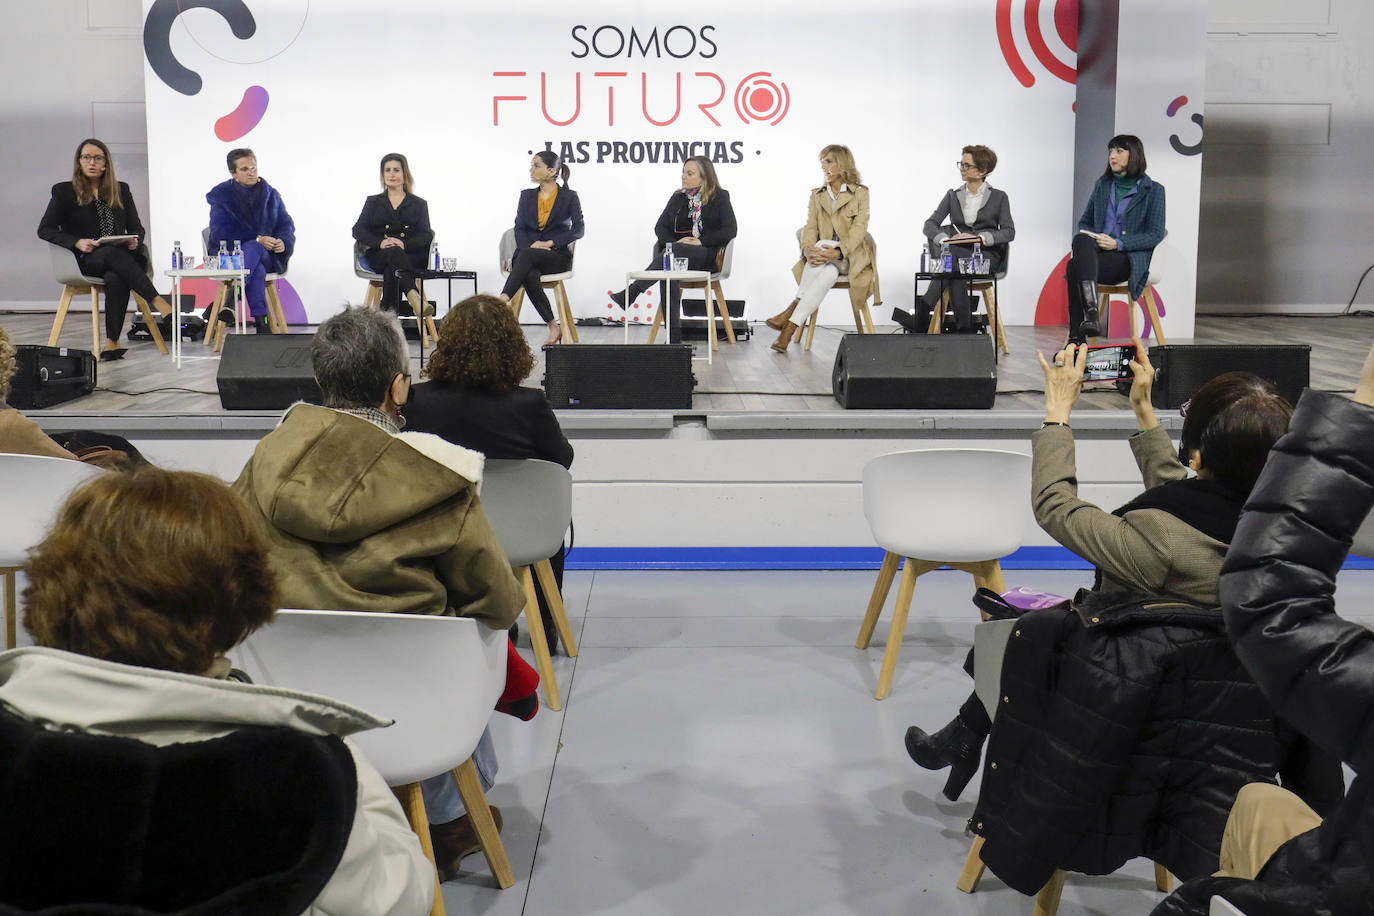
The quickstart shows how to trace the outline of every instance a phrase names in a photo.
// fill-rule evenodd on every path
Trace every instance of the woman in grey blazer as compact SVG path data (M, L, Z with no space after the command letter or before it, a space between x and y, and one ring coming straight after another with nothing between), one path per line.
M938 253L941 243L950 243L956 273L959 258L971 256L974 242L981 243L983 256L988 260L990 275L999 272L1005 264L1009 242L1016 236L1007 193L986 184L986 177L996 168L997 156L990 148L980 145L963 146L958 168L965 183L947 192L925 223L924 232L934 252ZM917 300L914 321L895 308L893 318L910 330L923 334L946 286L943 280L935 279ZM950 302L959 333L972 332L971 309L967 282L949 283Z

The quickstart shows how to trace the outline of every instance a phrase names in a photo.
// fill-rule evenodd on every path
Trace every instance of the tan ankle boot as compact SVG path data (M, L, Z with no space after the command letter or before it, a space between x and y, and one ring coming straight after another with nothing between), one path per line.
M789 321L782 328L777 341L770 345L773 350L785 353L798 329L798 325Z
M766 324L771 328L781 331L788 322L794 310L798 304L798 300L794 299L782 312L766 320Z

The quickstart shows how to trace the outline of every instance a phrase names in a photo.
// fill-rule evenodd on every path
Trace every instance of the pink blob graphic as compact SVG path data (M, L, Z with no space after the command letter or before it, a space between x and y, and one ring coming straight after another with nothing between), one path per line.
M276 281L278 296L281 304L283 315L287 323L301 325L307 324L308 320L302 300L297 292L287 279L281 278Z
M1037 301L1034 324L1038 326L1066 326L1068 321L1067 306L1067 289L1064 274L1069 256L1067 253L1050 271L1043 285Z
M229 142L239 139L256 127L263 117L269 101L268 93L263 87L254 85L246 90L240 103L234 110L216 121L214 131L217 137L222 141Z
M1188 100L1186 96L1179 96L1170 103L1166 109L1166 116L1173 117L1183 105L1187 104Z

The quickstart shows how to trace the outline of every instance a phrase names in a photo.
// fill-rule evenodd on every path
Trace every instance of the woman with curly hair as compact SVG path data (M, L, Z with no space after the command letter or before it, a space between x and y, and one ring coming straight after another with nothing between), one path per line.
M433 433L455 444L484 453L487 458L502 459L540 458L570 468L574 453L541 389L519 385L533 369L534 359L521 328L507 305L495 296L479 294L460 301L444 319L437 344L423 373L430 381L414 386L405 409L407 429ZM541 591L539 600L551 651L556 645L556 631ZM562 550L549 559L561 590L563 573Z

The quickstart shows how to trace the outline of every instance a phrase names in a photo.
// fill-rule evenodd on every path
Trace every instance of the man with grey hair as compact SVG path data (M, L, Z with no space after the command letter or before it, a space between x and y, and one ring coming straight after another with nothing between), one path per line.
M326 406L297 403L287 410L277 428L261 440L233 487L262 522L272 545L270 557L285 607L470 616L493 628L508 629L524 607L524 596L476 496L484 456L427 433L403 432L400 410L409 396L410 374L406 343L395 318L369 308L349 308L320 324L312 346L312 366ZM475 836L447 773L422 782L441 875L457 871L457 860L474 848ZM487 785L495 773L495 757L486 734L473 757Z

